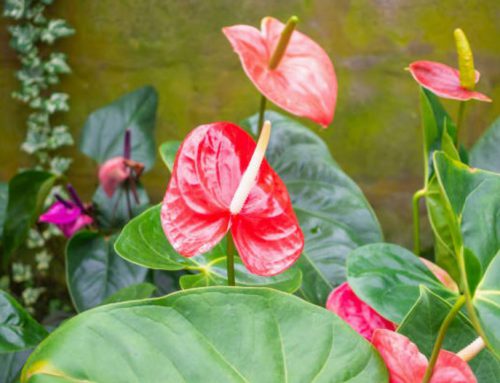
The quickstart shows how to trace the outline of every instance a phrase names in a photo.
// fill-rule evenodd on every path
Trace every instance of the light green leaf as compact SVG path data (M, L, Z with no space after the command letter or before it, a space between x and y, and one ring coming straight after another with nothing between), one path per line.
M80 231L69 240L66 250L66 261L68 289L75 307L78 311L86 310L100 304L107 298L121 289L131 285L144 282L149 270L123 260L114 250L115 235L107 239L99 233L87 231Z
M150 169L154 165L156 148L154 138L154 132L158 99L157 93L153 87L145 86L123 96L110 104L95 111L88 118L82 132L80 144L80 150L100 164L110 158L123 155L125 130L130 129L131 133L132 153L130 158L144 164L146 169Z
M374 382L383 383L388 381L386 368L374 348L340 319L325 309L311 305L296 297L269 289L218 287L189 290L152 300L129 302L104 306L79 315L65 323L37 348L28 361L23 371L23 382L38 382L44 377L59 376L58 381L117 382L170 382L265 383L340 382L359 383ZM133 350L134 357L123 357Z
M126 287L119 290L110 296L105 299L102 303L103 304L115 303L133 300L149 298L153 293L156 289L156 286L150 283L145 282Z
M176 154L182 142L178 141L167 141L160 145L159 150L160 155L164 163L167 167L170 172L172 172Z
M474 145L470 152L470 160L471 166L500 173L500 118L497 118L493 123Z

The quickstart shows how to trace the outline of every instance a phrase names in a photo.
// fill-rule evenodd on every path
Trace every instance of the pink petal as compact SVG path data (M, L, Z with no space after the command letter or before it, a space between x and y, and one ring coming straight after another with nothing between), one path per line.
M267 17L262 20L261 31L250 26L240 25L223 28L223 32L231 44L234 50L239 56L246 74L264 96L285 110L295 115L309 118L326 128L333 120L337 96L337 81L333 65L325 51L318 44L302 33L294 31L284 55L277 68L270 70L268 66L272 53L278 42L284 24L273 18Z
M336 314L349 324L352 328L365 337L369 341L372 339L373 333L376 329L386 329L394 331L397 328L395 324L387 320L380 315L368 305L358 298L347 282L344 282L334 290L329 296L326 303L326 308Z
M118 187L128 178L130 174L130 170L126 166L124 157L115 157L110 159L105 162L100 166L98 175L99 181L105 193L111 198Z
M79 208L75 206L68 202L72 207L70 208L66 207L62 202L57 201L43 214L39 218L39 222L43 222L57 224L65 224L70 223L77 219L81 212Z
M460 84L460 77L458 70L441 63L426 61L417 61L410 64L409 69L415 80L423 87L430 90L435 94L441 97L446 98L464 101L474 99L482 101L491 102L490 98L483 94L478 92L465 89ZM479 72L477 72L476 79L479 80Z
M65 224L58 225L58 226L66 237L69 238L75 234L77 232L84 227L93 223L93 219L89 216L85 214L81 214L77 219L72 222Z
M389 372L390 383L420 383L424 376L428 363L426 357L420 353L416 345L411 342L408 338L395 332L383 329L378 329L374 331L372 342L374 346L379 352L386 365Z
M445 350L441 350L438 357L430 383L477 383L477 380L470 367L467 363L455 354Z
M436 277L438 279L442 282L444 286L451 290L451 291L458 292L458 287L454 280L451 277L446 271L437 265L430 261L426 259L421 257L420 259L429 269Z

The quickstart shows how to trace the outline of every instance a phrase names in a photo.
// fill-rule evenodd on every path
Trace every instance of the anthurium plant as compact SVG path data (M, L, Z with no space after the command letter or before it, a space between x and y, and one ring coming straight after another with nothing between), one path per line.
M5 221L3 243L8 255L15 249L23 229L36 222L55 223L69 239L66 248L67 285L77 313L49 334L9 293L1 294L0 353L5 369L4 376L24 382L288 382L495 383L500 375L500 203L499 121L495 122L470 150L459 143L466 100L490 101L488 97L474 90L479 74L474 70L472 51L462 30L455 31L460 70L438 63L420 61L409 64L409 71L420 87L425 179L423 188L413 197L415 251L385 242L378 220L362 192L334 160L322 138L295 118L307 118L325 130L332 123L337 99L337 80L332 62L324 50L310 38L296 30L298 19L293 17L285 24L266 16L259 29L241 24L222 29L242 64L243 70L260 93L261 109L241 122L217 121L194 127L182 142L168 141L159 146L160 155L170 174L162 202L149 206L138 177L154 163L154 112L157 100L152 88L142 88L91 114L84 128L80 149L99 163L99 187L91 203L84 203L70 185L40 217L42 195L16 202L16 182L9 184L7 210L0 205L0 223ZM434 254L421 254L419 234L419 199L424 198L435 239ZM455 121L440 103L439 96L461 101ZM39 194L54 180L45 173L32 177ZM27 203L38 206L21 222L13 218ZM294 117L266 109L268 100Z

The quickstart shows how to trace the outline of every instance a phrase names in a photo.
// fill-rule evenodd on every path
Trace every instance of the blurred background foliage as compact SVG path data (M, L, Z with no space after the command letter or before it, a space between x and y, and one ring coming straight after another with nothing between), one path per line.
M219 120L239 121L257 111L260 96L242 71L239 61L221 32L223 26L243 23L258 26L262 17L271 15L285 21L292 13L300 17L299 30L309 35L323 46L334 62L339 82L339 96L335 120L328 130L320 132L339 164L362 188L375 209L389 241L411 246L411 194L422 185L421 146L418 106L418 86L404 69L413 60L426 59L457 66L452 29L462 27L471 41L477 68L482 74L478 89L493 98L493 104L474 102L468 108L463 143L472 143L500 113L500 8L498 0L292 0L288 1L254 0L176 0L73 0L57 2L50 10L51 16L66 19L76 30L75 36L56 44L57 49L66 53L73 73L63 78L59 89L70 94L70 112L57 118L69 126L77 142L85 120L90 112L145 84L152 84L160 94L157 125L157 142L182 138L198 124ZM13 50L8 46L7 19L1 19L0 35L0 180L5 181L15 174L18 168L29 164L29 158L18 149L25 136L25 121L28 110L9 96L19 86L13 72L20 67ZM88 201L96 186L96 164L79 152L75 146L63 153L76 158L67 176ZM165 190L169 175L158 158L155 168L143 178L153 201L160 201ZM444 102L452 116L456 115L458 103ZM428 227L423 246L431 244ZM318 127L308 124L317 132Z

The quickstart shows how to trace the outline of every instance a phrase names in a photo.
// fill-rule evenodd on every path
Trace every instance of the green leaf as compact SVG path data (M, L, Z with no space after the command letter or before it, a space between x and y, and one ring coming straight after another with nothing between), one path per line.
M148 270L126 261L116 254L114 250L115 235L107 239L101 234L88 231L80 231L69 240L66 250L66 265L68 289L75 307L78 311L83 311L98 305L111 295L123 288L131 285L144 282L147 278Z
M127 205L127 192L125 188L121 187L117 189L113 196L109 198L102 188L103 187L99 186L92 199L95 210L95 215L98 225L101 230L112 230L122 228L126 223L130 221L129 213ZM150 206L148 194L142 185L138 182L137 187L137 192L139 200L139 204L137 204L133 195L132 192L129 192L132 215L133 218L144 211Z
M4 354L0 354L0 366L2 367L0 370L0 382L5 383L15 383L19 382L20 374L23 366L31 353L31 350L22 350L24 351L12 352Z
M167 167L170 172L172 172L176 154L182 142L178 141L167 141L160 145L159 150L160 155L164 163Z
M498 356L500 357L500 276L500 251L493 259L485 273L483 278L478 287L475 295L473 301L476 308L481 326L484 330L490 344L493 348Z
M149 298L153 293L156 289L156 286L150 283L144 282L123 288L110 296L103 301L102 304L116 303L121 302L133 300Z
M29 170L18 174L10 180L8 193L9 198L3 231L3 247L4 251L3 258L4 266L8 261L8 259L13 251L22 244L26 237L30 228L34 225L43 208L44 202L56 179L56 177L50 173L42 171Z
M420 285L426 286L446 299L452 299L456 296L442 284L417 256L400 246L380 243L367 245L354 250L349 256L347 262L347 275L350 286L360 298L382 315L393 322L400 323L408 312L418 299L420 294Z
M429 358L439 330L444 319L451 309L451 305L446 301L426 288L422 286L419 298L398 328L398 331L407 337L418 346L419 350ZM447 331L442 348L449 351L458 352L476 339L477 335L470 322L463 314L459 313L456 318L452 321ZM500 374L500 362L489 350L485 349L478 354L473 360L469 362L479 383L496 383Z
M265 118L272 122L272 132L266 158L285 183L305 237L305 247L302 255L297 263L303 272L303 282L300 294L309 301L324 306L328 295L334 287L345 281L345 260L350 251L362 245L383 240L380 226L372 209L360 189L340 168L331 156L325 143L314 133L297 122L274 112L267 112ZM258 116L254 115L241 124L255 134L257 129Z
M189 290L152 300L129 302L104 306L82 314L65 323L37 348L28 361L23 371L23 382L39 382L38 378L56 376L66 381L119 382L194 382L242 383L247 382L271 383L288 382L342 382L359 383L388 381L386 368L374 348L340 319L325 309L311 305L296 297L269 289L249 288L218 287ZM132 351L135 357L124 357Z
M125 130L131 129L132 159L143 163L146 169L150 169L154 165L156 148L154 138L154 132L158 99L157 93L153 87L145 86L123 96L110 104L95 111L88 118L82 132L80 146L81 151L99 163L101 163L110 158L123 155Z
M186 288L203 286L222 285L227 285L226 272L226 246L224 240L207 253L189 258L183 257L176 252L168 241L161 226L160 217L161 206L157 205L135 218L125 226L115 245L117 253L129 261L152 269L175 270L186 269L200 274L186 276L182 276L180 280L181 287ZM274 277L262 277L251 274L247 271L240 259L236 256L235 263L236 284L246 286L267 286L289 292L295 292L301 285L301 272L295 266Z
M493 123L474 145L470 152L470 160L471 166L500 173L500 118L497 118Z
M3 229L4 225L7 211L8 197L8 184L4 182L0 182L0 245L2 241Z
M0 353L19 351L34 347L39 343L47 336L47 332L42 325L39 324L14 298L4 291L0 289Z

